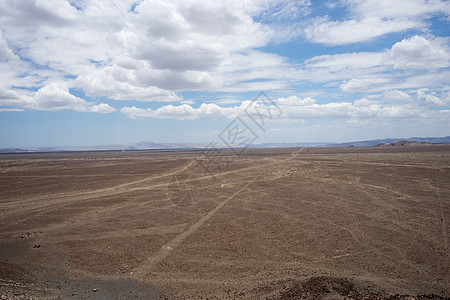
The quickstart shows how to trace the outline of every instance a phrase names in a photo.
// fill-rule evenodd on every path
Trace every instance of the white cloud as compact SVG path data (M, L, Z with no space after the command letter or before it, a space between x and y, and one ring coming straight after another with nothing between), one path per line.
M49 84L39 89L38 91L31 95L27 95L21 94L14 90L9 90L2 88L0 90L0 106L10 107L11 106L18 107L22 109L47 110L73 110L83 112L109 113L115 111L115 109L107 104L103 103L98 104L90 103L82 99L71 94L68 88L57 84Z
M131 99L139 101L161 101L165 102L178 101L182 98L172 91L163 89L153 85L139 84L135 78L135 74L131 71L115 65L101 68L91 67L89 72L79 76L76 81L76 86L82 88L88 96L95 97L107 96L111 99L116 100L127 100Z
M383 76L379 76L380 73L387 71L387 67L382 64L383 53L377 52L353 52L355 53L350 53L330 55L323 55L314 57L305 61L302 67L297 73L297 77L306 81L321 82L327 82L339 80L356 80L366 78L374 75L375 74L378 76L377 81L384 80Z
M341 90L347 92L357 92L362 91L373 85L373 84L383 82L383 80L377 79L351 79L351 80L343 82L340 87Z
M301 17L307 16L311 11L311 0L296 0L294 1L269 1L267 4L265 9L259 13L259 17L265 22L270 23L284 24L288 21L294 21Z
M116 100L159 101L180 101L181 97L177 95L177 91L202 89L247 90L259 89L259 85L241 84L250 73L245 71L252 70L253 80L263 77L267 81L272 70L283 64L283 59L274 54L265 54L250 50L266 45L274 34L268 26L253 20L253 16L265 10L263 2L254 0L219 2L145 0L141 1L81 1L45 0L34 2L19 0L12 2L0 0L0 27L3 35L0 39L0 55L11 57L11 49L15 48L22 58L26 58L28 66L19 76L8 76L3 83L12 86L40 88L57 77L68 76L77 80L66 80L69 88L82 88L88 96L105 97ZM49 78L42 74L42 69L54 72ZM41 66L38 73L29 61ZM283 83L278 82L271 87L284 87ZM233 64L237 59L244 60L244 64ZM244 77L233 76L246 73Z
M388 100L399 100L410 101L412 97L407 93L396 89L392 90L388 90L383 92L383 97Z
M322 17L318 17L309 25L304 29L305 37L313 42L331 45L340 45L367 41L380 36L391 33L404 31L410 29L426 29L428 25L426 20L431 17L442 13L448 15L450 14L450 5L448 1L407 0L392 1L388 0L342 0L343 3L350 13L348 19L342 20L331 20L328 16Z
M235 97L226 97L228 98L224 98L217 100L215 100L214 103L220 105L226 105L239 103L242 102ZM192 103L187 103L190 104L194 104Z
M88 112L105 113L110 113L114 111L115 111L115 109L107 104L103 103L101 103L97 105L88 105L85 110L81 110L84 111Z
M4 39L2 31L0 29L0 60L15 60L19 59L12 51L9 47L7 41Z
M354 19L343 21L332 21L327 17L320 17L313 20L312 24L304 29L306 38L314 42L330 45L340 45L365 41L393 32L397 32L416 27L420 25L413 21L407 20L399 20L395 21L391 20L385 20L374 18L365 18L359 21Z
M187 104L183 104L178 106L168 105L159 108L155 110L151 109L143 109L135 107L125 107L121 109L121 112L131 118L144 117L164 119L177 119L184 120L195 119L201 117L212 117L223 116L231 114L233 109L221 107L215 104L209 103L202 103L199 108L194 108Z
M35 94L34 98L36 102L36 106L43 109L67 109L78 108L74 110L79 110L85 103L85 101L69 93L68 89L65 89L59 86L53 84L51 85L47 85L38 90Z
M306 106L311 105L316 103L316 100L309 97L306 97L302 99L296 96L290 96L285 98L283 97L277 99L277 105L284 106Z
M417 91L417 97L418 99L426 104L434 106L441 106L448 105L450 104L450 100L449 96L450 94L447 94L447 99L442 99L436 96L435 92L427 93L428 89L424 88Z
M19 0L13 1L0 0L0 81L4 90L13 91L18 95L8 100L10 109L16 102L17 108L36 109L72 109L98 111L108 111L109 107L83 103L67 89L74 88L80 89L88 96L121 101L125 100L171 102L185 101L179 94L185 91L206 91L235 93L265 90L292 90L303 83L323 83L327 87L340 88L337 93L382 93L386 90L398 90L427 88L436 89L448 86L445 69L449 66L449 39L430 35L413 37L400 41L384 52L358 52L316 56L298 64L276 54L263 52L260 48L274 41L284 40L279 36L296 36L300 20L308 22L313 6L310 1L254 0L206 1L151 0L137 1L83 1L46 0L34 1ZM417 0L406 1L342 0L338 5L348 10L345 20L333 20L325 16L314 19L312 24L306 28L308 38L319 43L342 44L367 40L374 37L408 28L427 29L427 21L430 17L449 13L449 2ZM188 107L174 106L166 111L160 111L156 116L182 115ZM55 82L65 84L63 89L47 90ZM156 113L145 110L150 116ZM324 6L335 7L329 3Z
M436 90L443 90L449 87L449 82L446 78L450 78L450 71L444 70L435 71L419 73L417 74L415 73L404 75L402 73L391 76L391 81L389 81L384 84L377 87L372 87L367 91L372 92L383 92L387 90L396 89L418 89L426 87Z
M311 59L305 61L305 63L314 67L315 68L326 68L331 71L340 72L346 69L356 69L360 68L363 69L372 68L380 65L382 61L382 54L375 52L355 52L351 53L339 54L331 55L327 55L317 56Z
M339 86L342 91L348 93L360 92L371 93L397 89L417 89L426 87L441 89L448 85L449 72L445 69L450 65L450 39L429 36L416 36L402 40L383 52L359 52L319 56L306 60L296 74L297 78L304 81L326 83L331 86Z
M291 40L301 35L303 26L302 20L312 12L312 4L310 0L276 0L274 1L260 1L265 4L264 9L260 10L256 17L259 20L264 23L269 25L273 32L273 40L276 42L283 42Z
M386 51L384 59L386 64L392 64L394 68L403 69L429 69L444 68L450 66L450 55L449 38L431 38L427 39L421 36L415 36L408 39L405 39L393 45L390 50Z
M394 19L401 18L421 18L430 14L443 13L450 14L450 6L447 1L437 0L400 0L396 1L382 0L344 0L343 2L352 8L354 16L363 16L369 18L371 17L376 18L390 18Z
M33 103L35 102L33 98L29 96L21 94L14 90L10 90L10 89L4 87L0 87L0 106L6 106L12 108L19 108L30 107L35 104Z
M377 101L365 99L360 99L353 102L338 102L322 104L318 104L316 100L308 97L302 98L295 96L281 97L275 101L282 114L271 114L271 119L284 120L296 120L332 118L355 120L380 119L390 120L410 118L411 119L431 117L430 115L438 116L445 119L449 117L448 114L433 111L418 104L410 103L399 105L382 104ZM214 104L202 104L197 108L185 104L178 106L169 105L163 106L157 109L145 109L134 107L125 107L121 109L121 112L131 118L148 118L171 119L189 120L207 117L223 117L232 118L236 116L246 117L247 108L251 102L249 101L244 101L240 104L232 107L225 107ZM418 99L424 98L428 101L436 101L433 95L427 95L423 92L418 92ZM264 103L254 104L262 110Z

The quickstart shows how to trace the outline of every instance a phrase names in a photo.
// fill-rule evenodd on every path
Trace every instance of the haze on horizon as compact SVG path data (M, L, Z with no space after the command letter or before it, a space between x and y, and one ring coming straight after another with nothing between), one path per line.
M257 135L256 143L277 142L340 142L386 138L421 136L448 136L450 119L450 2L441 0L410 0L388 1L371 0L311 1L246 0L214 1L164 1L158 0L126 1L48 0L38 1L18 0L12 1L0 0L0 147L68 146L133 143L143 141L183 143L206 143L219 140L221 132L238 117ZM262 128L249 119L247 107L263 91L280 113L273 113ZM265 103L253 102L256 107L263 107Z

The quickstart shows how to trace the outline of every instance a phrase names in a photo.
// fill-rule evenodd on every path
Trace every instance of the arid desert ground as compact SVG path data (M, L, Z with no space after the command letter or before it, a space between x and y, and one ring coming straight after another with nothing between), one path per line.
M450 145L411 147L248 149L238 155L232 151L207 152L199 150L7 154L0 155L0 294L3 299L332 299L402 299L409 295L416 297L450 297Z

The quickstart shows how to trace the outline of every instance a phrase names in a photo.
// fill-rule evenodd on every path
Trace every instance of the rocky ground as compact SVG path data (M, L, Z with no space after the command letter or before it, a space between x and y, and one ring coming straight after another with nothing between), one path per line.
M450 146L413 147L251 149L238 156L229 151L213 157L200 151L150 151L59 153L0 155L0 296L7 299L306 299L448 299L450 292L449 228L450 219Z

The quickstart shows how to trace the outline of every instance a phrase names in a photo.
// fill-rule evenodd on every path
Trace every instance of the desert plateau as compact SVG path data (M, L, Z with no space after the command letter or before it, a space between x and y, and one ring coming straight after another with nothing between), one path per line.
M203 150L174 150L1 154L0 159L0 293L2 299L446 299L450 296L449 230L450 226L450 145L423 145L406 147L375 147L252 149L236 152L229 149L210 152Z

